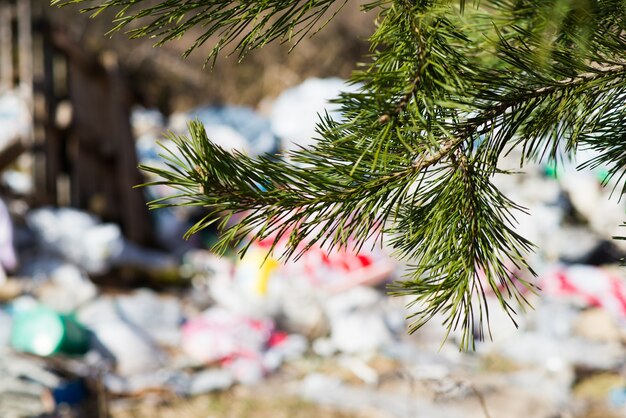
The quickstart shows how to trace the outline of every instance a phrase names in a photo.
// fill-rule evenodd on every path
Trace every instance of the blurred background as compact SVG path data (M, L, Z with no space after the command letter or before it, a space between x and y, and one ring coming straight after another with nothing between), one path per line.
M593 156L581 154L578 161L527 166L522 174L496 178L497 185L531 214L518 213L516 229L538 246L529 257L538 276L521 273L542 291L524 293L533 308L521 304L513 321L501 312L490 294L490 335L471 352L459 352L459 337L454 331L447 337L441 316L410 336L407 332L410 299L388 297L385 284L401 278L406 268L385 249L331 252L313 246L298 262L281 263L271 256L263 263L269 243L255 242L242 260L233 252L219 259L209 249L219 236L210 229L183 241L183 232L204 215L201 209L182 208L147 211L146 202L173 193L165 187L132 188L151 179L137 165L162 166L161 150L172 145L166 133L185 135L187 121L200 119L212 139L224 147L257 155L311 145L318 112L342 116L328 101L351 87L344 81L366 55L375 15L361 12L358 3L349 5L323 30L291 51L288 45L269 45L248 55L240 64L236 56L221 56L213 69L205 68L202 48L184 60L181 56L195 34L157 49L150 40L128 40L123 35L106 36L112 16L90 19L73 8L51 8L47 1L0 0L0 417L201 417L357 417L426 418L475 417L606 418L626 416L626 270L620 265L626 246L612 236L623 235L624 204L611 194L613 182L602 188L607 169L576 171L577 164ZM512 154L502 161L502 168L519 168L519 155Z

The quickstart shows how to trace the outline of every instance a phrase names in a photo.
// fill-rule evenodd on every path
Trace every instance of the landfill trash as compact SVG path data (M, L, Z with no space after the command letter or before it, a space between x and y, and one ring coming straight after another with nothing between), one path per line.
M0 308L0 350L9 345L10 343L12 324L13 321L11 316L4 310Z
M35 299L32 295L24 294L26 295L21 295L12 300L8 306L7 304L6 310L11 316L39 307L40 305L39 301Z
M567 368L547 370L543 369L528 368L516 371L510 374L503 385L514 390L508 393L509 399L519 392L521 397L528 396L527 402L534 398L538 404L544 404L551 413L538 414L537 416L555 416L556 411L563 411L572 407L571 397L571 393L570 389L574 383L575 379L575 374L571 368ZM529 413L530 411L527 404L525 410L519 411ZM521 414L517 416L527 416Z
M558 219L557 229L551 228L551 235L542 239L546 244L545 252L548 253L551 260L556 262L560 261L567 264L573 264L574 260L583 258L592 251L597 242L601 237L583 226L573 225L563 225L562 212ZM567 245L575 241L577 245Z
M234 263L225 257L220 257L205 249L194 249L185 253L183 257L183 264L181 268L181 273L188 277L192 278L192 284L197 286L201 286L204 279L212 279L218 277L222 277L228 280L233 276L235 268ZM195 276L198 280L193 280Z
M316 78L311 78L299 85L284 91L275 101L272 107L270 118L272 131L281 139L281 149L288 151L313 145L317 136L316 127L320 120L326 113L333 119L339 121L341 117L338 105L328 101L339 98L341 92L355 92L357 87L347 84L344 80L337 78L320 79Z
M385 320L385 312L379 309L382 296L378 291L367 287L357 287L343 293L334 295L327 300L326 311L330 321L331 335L331 340L337 350L345 353L374 352L394 343L394 337Z
M251 243L242 259L237 264L233 277L241 294L261 297L272 296L274 286L281 289L280 281L295 280L302 281L311 288L317 288L329 293L341 293L351 288L363 285L377 285L388 279L394 272L397 266L395 262L383 252L375 249L368 251L367 246L358 253L346 249L327 251L317 244L309 245L302 243L303 253L295 260L279 260L280 255L288 249L288 232L277 241L272 237ZM348 241L347 248L351 246Z
M174 149L173 144L167 138L161 138L157 135L144 135L137 138L135 145L136 146L137 158L139 163L145 165L153 165L164 166L164 163L158 154L163 154L165 150L163 148L160 144L165 145L171 145L164 148L175 150Z
M589 220L589 225L591 229L597 232L607 239L623 236L624 232L622 226L624 214L626 211L626 207L623 200L618 200L614 197L609 199L610 191L604 190L604 194L601 200L597 204L594 212ZM622 241L618 240L613 240L614 244L618 245L623 249L626 247Z
M211 297L221 306L240 314L252 316L277 316L280 309L281 298L285 283L274 276L280 264L270 257L264 265L259 258L261 254L251 247L251 253L235 265L226 260L214 260L206 259L204 267L207 289Z
M210 289L213 285L222 286L228 288L231 286L234 269L234 263L226 257L219 257L209 251L202 249L197 249L186 252L183 256L180 271L181 277L187 279L191 285L193 290L188 296L191 304L200 311L204 311L215 303L215 301Z
M386 346L380 353L387 358L405 365L406 369L403 372L416 379L425 379L442 378L451 375L454 371L466 366L471 366L473 360L459 352L458 345L452 344L442 344L440 339L437 345L424 346L423 344L415 344L415 341L406 338L390 346ZM434 351L432 347L438 348Z
M161 345L175 347L179 345L181 340L181 335L180 326L183 321L183 315L182 308L179 301L172 297L162 297L152 290L146 289L139 289L128 295L119 296L115 298L115 307L116 311L125 321L133 324L133 325L149 335L152 339Z
M187 123L197 119L203 124L209 138L214 143L229 151L236 150L253 157L276 152L278 148L278 142L271 130L269 121L250 108L239 106L219 106L213 107L207 106L194 109L186 113L171 115L169 129L176 133L187 133Z
M0 376L0 416L9 418L18 417L39 417L53 412L55 407L53 398L48 388L38 383L17 377Z
M622 333L614 318L604 309L591 308L584 311L578 315L574 324L573 333L586 339L591 341L602 342L621 342L623 338Z
M345 356L339 359L339 363L340 365L350 371L365 383L369 385L378 385L380 381L380 377L376 370L369 366L366 362L359 358L352 356Z
M250 317L232 312L220 307L215 307L207 310L200 315L191 319L183 325L182 331L183 335L182 348L191 358L204 363L211 363L230 358L244 357L261 353L265 348L274 330L274 323L270 319Z
M565 339L572 335L577 318L580 312L578 308L562 298L554 298L547 296L533 304L535 310L528 312L526 323L526 327L521 328L520 332L529 329L547 337L557 340Z
M46 207L34 210L28 213L26 219L28 226L34 230L37 235L39 243L43 250L62 257L66 260L79 266L90 273L104 273L110 268L110 259L122 253L124 242L120 227L113 223L104 224L95 216L82 211L70 208L50 208Z
M118 395L139 395L151 391L163 392L168 391L179 396L194 396L230 388L235 382L232 372L224 368L210 368L191 373L170 367L165 367L154 371L131 374L124 376L112 373L106 373L102 381L109 392Z
M92 331L93 335L92 347L104 351L100 354L105 358L113 357L115 361L115 370L123 376L153 371L164 365L168 358L153 338L148 330L141 328L148 320L140 315L141 305L130 309L128 304L125 312L117 298L107 297L102 297L79 309L77 314L80 321ZM156 316L151 329L157 335L161 335L165 339L169 340L172 336L162 333ZM131 318L141 321L139 325L134 323ZM148 310L148 314L156 315L153 310ZM165 310L162 314L167 317Z
M43 359L31 357L25 357L3 349L0 356L0 377L25 378L31 381L45 386L51 388L57 387L63 382L62 378L48 370Z
M16 277L30 278L30 286L27 282L15 279L22 282L24 287L36 287L44 283L49 282L55 270L69 264L81 270L81 268L74 263L70 263L62 257L37 248L31 248L20 253L20 266L16 273Z
M112 253L108 263L112 267L124 267L137 269L161 281L177 281L179 278L179 263L176 256L168 252L157 250L142 247L127 240L124 238L120 252Z
M192 396L215 391L228 389L235 383L233 375L230 371L223 369L207 369L194 374L191 376L188 390L187 389L187 394Z
M244 384L254 384L259 382L268 374L276 370L286 361L293 360L302 356L308 348L308 343L305 337L295 334L288 334L275 330L274 322L267 318L257 318L227 310L222 307L214 307L207 310L200 315L189 320L183 327L183 336L182 347L184 351L191 359L206 364L218 364L225 370L229 371L236 382Z
M298 390L299 394L308 401L322 405L336 408L341 410L364 413L373 412L396 418L409 418L416 417L443 418L476 416L480 415L469 415L468 408L450 403L435 403L426 396L419 394L412 394L408 399L406 394L382 392L368 386L364 387L346 384L338 378L316 373L311 373L304 378Z
M622 224L625 207L624 202L614 199L610 199L611 191L610 187L604 188L599 180L592 173L579 171L568 174L560 179L560 184L567 193L576 211L582 215L588 222L590 228L603 236L610 237L614 235L618 235L620 231L617 227Z
M77 267L71 264L65 263L53 269L49 276L49 280L36 289L36 294L40 302L58 312L66 313L70 313L74 311L82 305L96 297L98 291L96 287L84 273Z
M488 306L489 314L488 329L486 323L481 324L477 323L474 324L473 332L478 348L484 343L488 345L506 340L529 328L529 323L534 317L534 307L538 310L542 309L542 304L534 305L539 297L518 284L518 288L522 289L520 293L525 297L529 305L517 300L508 300L509 308L519 314L511 316L511 312L501 308L498 298L491 290L485 282L484 294L474 295L473 303L478 303L478 298L483 298L480 302L484 302ZM420 338L420 343L431 345L434 349L444 338L457 345L462 341L463 336L459 329L451 329L449 333L445 322L447 316L437 312L430 321L415 332L416 337ZM409 312L413 313L421 308L420 304L409 307ZM501 289L502 293L506 295L506 289Z
M122 321L112 321L110 322L104 322L95 326L90 327L97 342L92 342L92 346L97 347L102 347L107 350L102 354L105 358L112 355L115 360L115 371L121 375L130 375L157 369L163 365L165 361L164 356L155 343L149 340L135 327Z
M587 176L595 178L600 183L608 180L608 173L611 167L607 163L593 163L594 168L586 168L581 171L580 166L587 162L595 159L600 155L600 151L589 148L579 148L574 156L561 148L558 160L551 159L540 165L545 175L553 179L560 180L572 176L583 174ZM616 179L612 179L611 184Z
M309 345L307 340L304 336L296 334L288 334L278 331L273 333L267 344L267 350L263 355L263 363L265 370L273 372L277 370L285 361L292 361L301 358L307 350Z
M626 321L626 281L615 272L609 269L592 266L578 265L570 266L555 266L547 271L540 277L539 286L546 297L565 298L580 306L601 307L605 309L618 321Z
M554 205L540 204L530 205L521 201L520 204L525 205L531 215L528 216L522 213L516 213L516 218L518 222L515 226L516 232L535 243L541 243L541 254L532 255L532 254L527 255L532 266L542 265L545 261L552 262L558 261L561 256L563 244L560 233L563 223L564 214L560 208Z
M319 337L314 340L312 344L312 349L315 354L321 357L330 357L337 353L337 349L335 345L330 338L323 337Z
M371 285L377 285L390 278L397 266L396 262L379 249L369 247L366 242L360 252L350 251L352 241L348 240L345 249L329 251L325 250L318 244L309 246L303 254L296 260L290 260L285 263L274 262L276 266L281 266L281 273L283 277L297 277L308 282L313 287L318 287L329 293L340 293L357 286ZM258 248L256 266L260 260L260 255L265 256L274 244L274 254L283 254L288 244L288 233L275 243L273 238L267 238L255 244ZM265 287L261 279L257 288L262 291ZM303 250L305 244L301 244Z
M571 391L571 396L578 401L588 401L596 403L607 404L615 408L619 408L619 392L624 386L626 382L623 376L615 371L605 371L601 372L595 371L587 371L578 374ZM613 395L616 398L612 399Z
M560 261L566 264L570 264L601 265L601 262L594 262L594 259L600 259L602 255L599 247L603 242L607 242L598 234L582 226L569 226L563 225L553 237L550 244L555 248L554 252L557 253ZM571 245L571 243L576 243L576 245ZM609 246L605 249L609 250Z
M328 318L325 311L324 302L326 294L322 291L311 289L310 285L293 278L284 280L283 281L284 286L281 292L280 306L280 310L276 318L277 323L281 329L306 336L308 338L313 338L322 336L327 334L329 330Z
M152 272L163 277L178 277L178 264L175 256L160 251L143 248L126 240L123 236L119 225L111 223L101 223L99 218L86 212L71 208L52 208L46 207L30 211L26 217L27 224L35 233L41 251L60 258L60 260L74 264L90 274L104 274L114 267L127 267L140 269L147 272ZM28 270L32 270L33 266L24 266ZM41 254L36 257L41 258Z
M526 365L533 364L554 371L560 371L574 366L605 370L613 369L619 366L623 360L623 351L621 343L612 342L608 343L600 343L574 336L558 339L531 331L526 331L490 347L488 352L495 352L520 364Z
M626 259L626 251L622 248L618 247L614 242L606 239L600 239L595 241L594 246L578 258L572 259L562 259L564 263L591 265L598 266L619 263L621 260Z
M89 347L89 335L86 329L71 316L56 312L49 308L42 306L37 306L32 308L15 312L11 332L11 345L16 350L41 356L47 356L59 353L74 355L86 353Z
M150 391L160 391L158 392L170 391L181 396L188 396L189 377L185 372L164 367L148 371L137 372L123 375L112 373L106 373L103 378L104 385L110 393L121 395L137 396Z
M624 211L624 202L609 198L614 181L603 188L598 170L605 171L601 166L596 170L578 170L577 165L596 156L586 150L580 150L576 159L570 160L568 156L559 161L559 172L558 181L545 177L542 171L546 168L541 165L525 164L523 176L496 175L494 181L504 194L527 209L530 215L515 214L519 223L515 228L524 237L539 245L540 251L528 257L532 265L536 270L545 263L561 262L572 263L578 262L600 264L600 260L589 260L588 255L594 251L600 240L611 240L611 237L622 234L618 226L622 223ZM518 149L506 157L503 167L516 169L522 156ZM623 250L624 242L612 240L613 245Z
M304 280L297 277L284 276L283 266L271 258L263 264L262 259L267 252L253 247L243 259L235 265L226 260L207 260L207 265L202 268L205 272L204 279L198 278L194 281L197 287L204 288L219 305L241 314L253 316L269 316L275 319L282 329L311 337L325 334L328 328L323 307L323 295ZM202 287L204 281L206 286Z
M265 367L263 355L259 352L244 352L232 357L226 358L220 363L222 367L231 372L236 382L246 385L254 385L260 383L269 372Z
M154 221L155 234L158 244L172 254L181 255L189 251L202 246L198 235L187 239L182 238L191 225L190 219L191 219L193 212L189 207L179 207L177 208L164 208L150 212ZM172 195L173 190L165 188L168 186L147 186L149 200Z
M525 204L532 205L540 205L557 206L560 202L563 193L559 183L550 180L540 176L531 174L523 178L516 178L518 186L514 191Z
M71 380L60 382L57 386L52 389L52 395L56 405L68 405L73 406L78 405L88 397L88 391L84 381L81 379L75 379Z
M297 260L279 261L274 254L281 254L285 249L287 238L281 238L277 243L273 254L267 255L274 240L270 239L253 242L242 259L233 267L213 261L215 271L220 272L210 279L208 285L210 294L219 304L239 313L256 316L272 316L283 329L313 338L325 335L328 330L328 321L325 305L329 295L348 293L352 289L368 285L376 285L388 279L394 272L398 265L381 251L364 251L357 253L346 250L325 251L317 245L310 246Z

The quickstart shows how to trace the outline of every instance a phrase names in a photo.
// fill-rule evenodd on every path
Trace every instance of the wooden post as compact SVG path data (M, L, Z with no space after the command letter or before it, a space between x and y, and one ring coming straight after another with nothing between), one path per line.
M153 243L153 229L142 191L132 187L144 181L137 167L137 159L130 121L131 98L125 77L114 53L98 54L87 50L64 30L52 30L53 45L66 56L68 72L68 91L73 110L72 138L67 148L73 150L69 157L71 168L72 206L86 209L101 216L105 220L119 223L126 237L136 243L148 245Z
M17 7L18 41L19 65L20 90L28 105L32 114L33 80L33 52L32 37L32 19L31 0L18 0Z
M153 239L150 218L145 202L143 191L133 188L144 181L137 168L138 164L134 140L129 120L131 112L130 103L128 96L130 89L117 61L117 57L112 53L103 59L111 89L109 100L109 111L114 122L111 144L117 167L116 185L119 202L119 215L125 235L131 241L142 244L151 244Z
M13 47L12 24L12 5L8 2L4 1L0 3L0 90L7 90L13 88L13 80L14 76L13 71Z
M55 124L55 120L57 105L57 99L55 89L54 57L55 53L52 39L51 29L47 28L44 32L43 37L43 82L42 89L45 100L45 108L43 118L43 124L45 131L45 141L43 145L45 160L45 177L43 184L47 201L58 204L57 187L57 182L60 168L59 164L61 157L60 139Z

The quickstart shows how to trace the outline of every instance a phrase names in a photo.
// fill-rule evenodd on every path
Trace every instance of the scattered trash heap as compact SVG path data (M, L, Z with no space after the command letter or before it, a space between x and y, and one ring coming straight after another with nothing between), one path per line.
M626 339L626 269L618 265L626 247L610 237L624 233L618 227L624 219L624 203L609 198L611 184L603 189L604 170L576 172L574 163L557 167L544 165L528 168L525 175L497 178L498 186L533 215L518 217L518 231L538 245L538 252L528 255L539 275L534 281L542 290L540 295L526 294L534 309L516 316L519 329L495 307L490 310L493 341L479 344L475 353L460 353L454 332L444 343L445 329L436 319L412 336L406 334L407 299L393 299L385 296L385 283L402 277L403 268L383 249L331 252L313 246L298 262L281 263L267 254L269 243L256 241L243 259L218 258L208 249L215 238L210 231L183 242L182 234L198 214L186 207L152 212L161 250L142 248L126 240L119 227L72 208L30 208L8 199L0 208L0 417L61 416L106 416L110 400L151 395L185 397L263 382L286 364L298 370L296 392L312 401L337 408L374 411L390 417L483 417L486 409L493 416L522 417L583 416L594 408L605 408L607 416L626 414ZM267 117L245 107L204 107L166 118L154 110L137 109L132 118L141 163L161 165L159 142L168 147L165 130L184 135L186 122L195 118L204 123L210 138L222 146L257 155L307 144L314 134L315 114L327 109L335 118L341 115L324 103L345 87L340 79L312 79L288 91L276 100ZM129 289L94 284L101 278L128 267L146 273L159 292L147 288ZM18 119L11 113L10 96L0 96L0 127ZM8 169L0 178L4 186L25 189L23 176ZM146 190L152 198L168 195L169 190L157 187ZM517 164L513 156L502 164Z

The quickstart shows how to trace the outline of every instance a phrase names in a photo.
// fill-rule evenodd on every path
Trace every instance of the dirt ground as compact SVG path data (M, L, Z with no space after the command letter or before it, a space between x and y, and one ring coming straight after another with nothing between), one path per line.
M157 401L146 400L136 403L112 403L111 408L111 418L118 418L316 418L320 417L331 418L364 418L363 416L324 408L302 400L298 397L284 394L277 394L273 396L262 395L245 388L240 388L226 392L200 396L185 400L181 399L163 404Z

